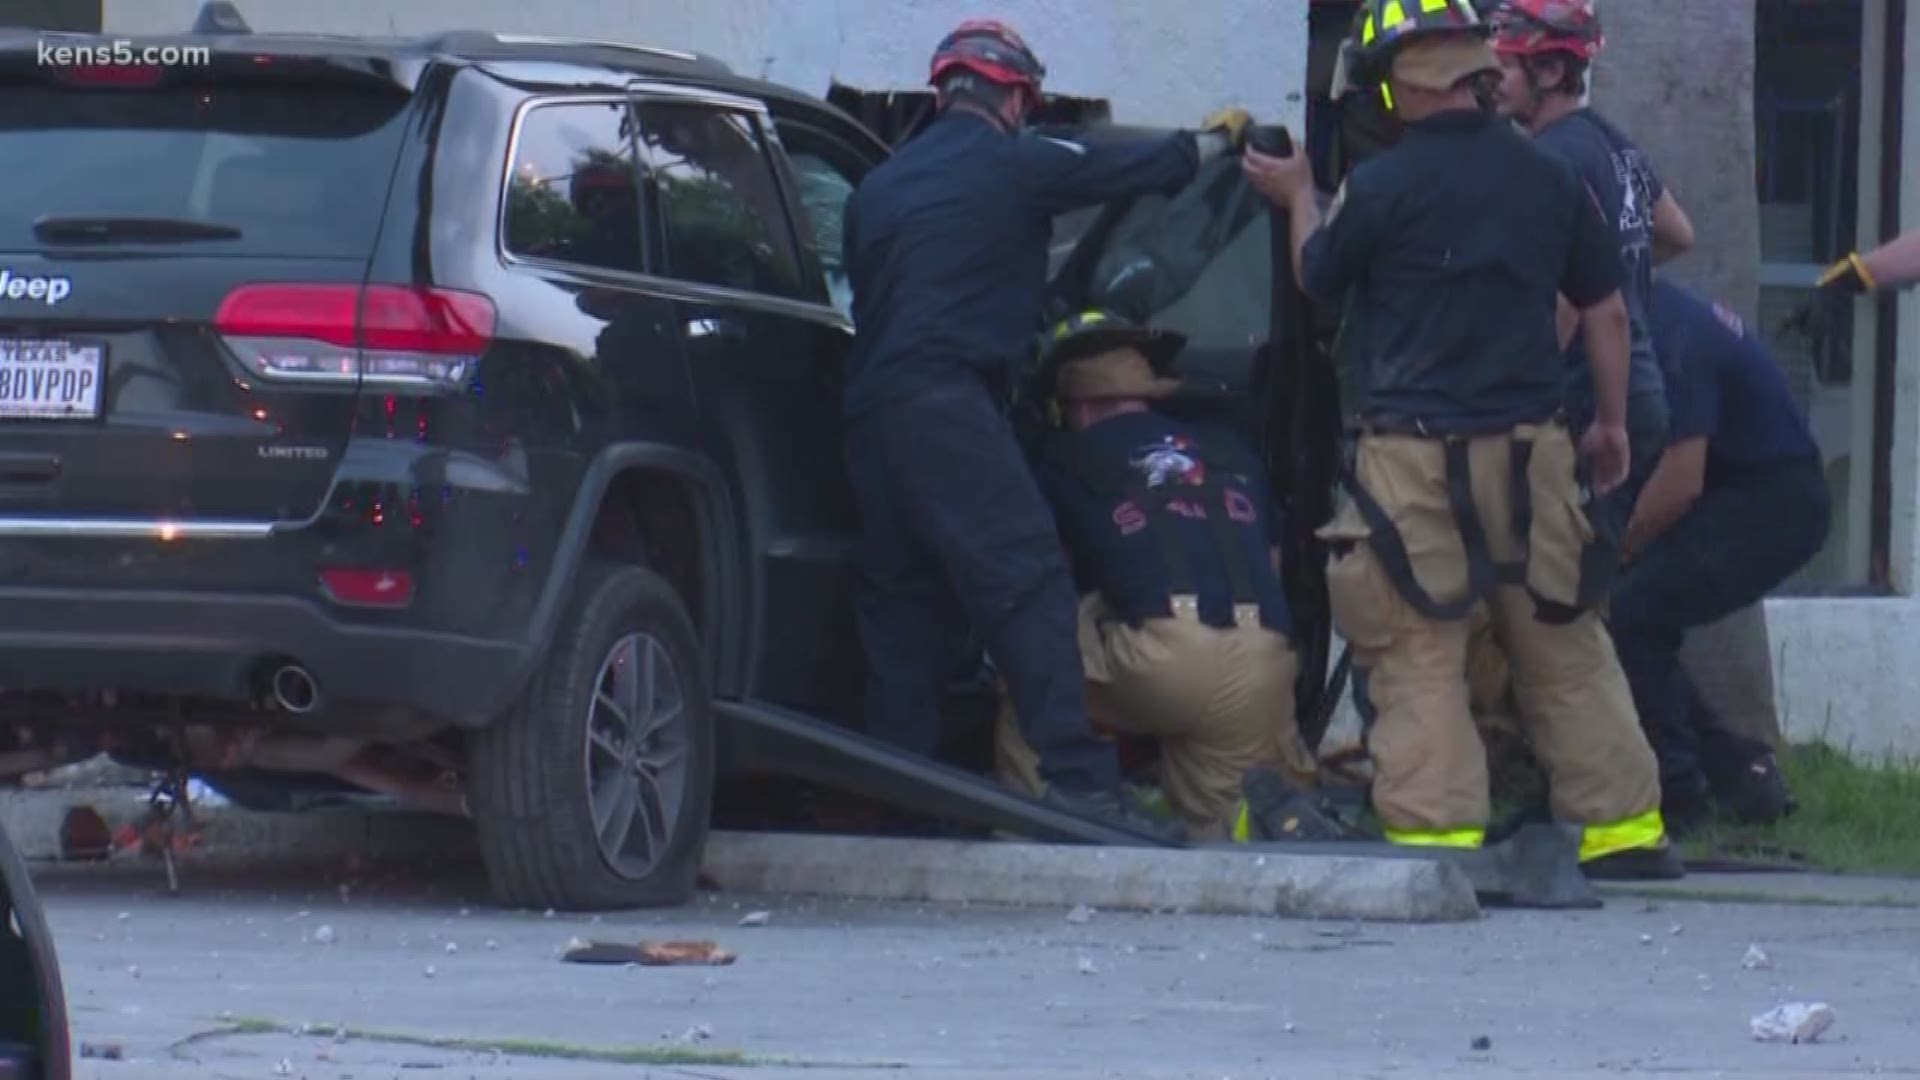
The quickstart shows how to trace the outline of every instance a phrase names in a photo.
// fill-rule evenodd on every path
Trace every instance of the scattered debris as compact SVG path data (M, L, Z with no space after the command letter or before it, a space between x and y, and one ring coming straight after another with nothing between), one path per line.
M701 1024L687 1030L680 1038L680 1042L692 1044L709 1040L714 1036L711 1027L705 1024Z
M727 951L711 941L652 942L642 941L635 944L576 940L570 940L561 957L563 961L572 963L655 966L730 965L737 959L737 954Z
M1284 1033L1291 1034L1297 1032L1297 1025L1293 1022L1290 1021L1283 1024L1282 1029Z
M1476 1051L1487 1051L1491 1050L1492 1044L1490 1037L1483 1035L1474 1038L1471 1042L1471 1048Z
M337 938L334 928L329 925L322 925L315 930L312 936L313 941L321 945L333 944Z
M1083 904L1074 907L1065 917L1068 923L1076 925L1084 925L1090 922L1096 913L1095 909Z
M1771 969L1772 965L1769 955L1756 945L1751 943L1742 960L1742 967L1749 970Z
M1084 975L1093 975L1098 973L1098 968L1094 962L1089 958L1081 957L1078 962L1078 971Z
M545 910L543 918L552 919L556 917L556 911L550 908Z
M1319 936L1331 938L1352 938L1360 936L1362 930L1357 926L1343 926L1345 927L1317 928L1312 932Z
M433 965L427 965L424 970L425 977L430 978L436 977L437 973L437 968Z
M120 912L117 916L117 921L125 921L129 920L131 916L131 912Z
M1648 934L1642 934L1639 939L1641 944L1646 945L1650 945L1653 941L1652 935Z
M61 857L69 861L104 861L111 857L113 849L113 831L102 814L92 806L76 805L68 810L60 827L59 838Z
M445 944L445 952L450 955L458 953L458 947L456 943L450 941Z
M767 925L771 918L771 912L762 910L749 912L739 920L738 925L745 927L755 927Z
M273 1071L274 1075L279 1076L291 1076L294 1072L294 1066L290 1059L283 1058L274 1066Z
M80 1057L87 1059L93 1059L119 1061L124 1059L124 1048L120 1043L103 1043L83 1042L80 1047Z
M489 939L485 942L485 948L489 951L498 951L500 946L497 940Z
M1751 1029L1756 1040L1764 1042L1807 1043L1816 1041L1834 1024L1836 1017L1831 1007L1824 1003L1788 1003L1751 1019Z
M1670 936L1678 936L1683 933L1683 926L1676 924L1671 926L1668 932Z
M130 965L127 969L129 975L136 979L140 977L140 969L138 965Z

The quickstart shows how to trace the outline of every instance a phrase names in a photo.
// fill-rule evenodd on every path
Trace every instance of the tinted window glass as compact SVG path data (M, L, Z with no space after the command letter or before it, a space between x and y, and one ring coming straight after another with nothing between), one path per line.
M508 251L518 255L624 271L642 270L639 190L626 107L615 102L538 105L524 115L508 181L504 227Z
M190 89L138 92L31 87L0 89L0 160L7 162L7 178L0 190L0 250L40 250L32 222L44 215L189 218L238 228L241 238L168 241L167 247L190 246L234 254L366 257L376 235L404 131L406 98L324 85L297 88L198 86Z
M844 212L855 185L848 177L818 154L790 151L789 157L797 177L800 203L808 226L806 234L813 246L825 274L827 291L833 306L843 314L850 314L852 293L843 258Z
M674 276L697 283L792 298L813 299L802 283L782 195L751 117L702 105L648 102L638 106L641 132L648 146L648 163L659 186L668 227L668 261Z
M1106 239L1091 282L1092 301L1186 334L1191 346L1201 348L1243 348L1265 340L1270 332L1272 273L1271 233L1263 203L1241 178L1237 158L1205 166L1194 182L1172 196L1148 196L1139 200Z

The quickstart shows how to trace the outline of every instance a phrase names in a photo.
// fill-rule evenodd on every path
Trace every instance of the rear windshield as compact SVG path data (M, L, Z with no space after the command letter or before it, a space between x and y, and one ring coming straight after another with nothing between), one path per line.
M402 138L406 97L321 84L296 86L192 87L151 92L0 86L0 161L6 162L7 180L0 188L0 250L40 250L48 246L33 233L34 220L47 215L185 218L238 228L241 238L167 242L169 247L191 246L197 254L364 258L371 250Z

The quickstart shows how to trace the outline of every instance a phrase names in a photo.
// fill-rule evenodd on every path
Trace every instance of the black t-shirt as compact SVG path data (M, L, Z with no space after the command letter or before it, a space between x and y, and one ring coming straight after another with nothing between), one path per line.
M1222 432L1200 431L1157 412L1122 414L1060 437L1077 441L1076 452L1084 460L1123 465L1146 486L1191 484L1210 477L1199 447L1203 441L1226 466L1226 476L1212 475L1226 485L1225 504L1248 576L1258 596L1264 626L1289 635L1293 629L1284 589L1270 562L1269 548L1280 541L1281 530L1264 470L1243 443ZM1106 494L1056 457L1048 456L1039 465L1040 478L1071 552L1084 590L1098 590L1119 616L1131 622L1170 615L1171 575L1161 540L1145 510L1124 494ZM1232 582L1204 504L1181 499L1163 520L1173 529L1196 590L1202 621L1219 628L1234 625Z
M1488 432L1546 420L1564 407L1564 377L1557 328L1557 295L1564 293L1576 304L1593 304L1620 288L1624 274L1612 231L1569 166L1485 111L1461 109L1408 124L1400 142L1354 169L1324 224L1305 244L1302 283L1308 293L1330 303L1352 298L1347 329L1361 416L1379 423L1419 422L1434 432Z
M1708 442L1708 482L1752 468L1819 457L1818 446L1777 362L1749 327L1730 309L1692 294L1666 281L1654 285L1650 310L1652 331L1674 377L1669 390L1672 411L1670 441L1704 436Z
M1615 233L1626 278L1623 293L1631 323L1631 367L1629 393L1637 397L1663 398L1666 378L1647 323L1653 279L1653 207L1666 190L1642 151L1620 131L1590 109L1582 108L1555 122L1535 136L1539 144L1572 164ZM1583 419L1592 416L1594 396L1590 366L1582 337L1576 335L1568 350L1568 401L1574 416Z

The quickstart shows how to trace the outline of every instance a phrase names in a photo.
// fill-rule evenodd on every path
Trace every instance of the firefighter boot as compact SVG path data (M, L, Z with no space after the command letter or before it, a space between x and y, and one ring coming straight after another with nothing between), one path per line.
M1276 770L1266 767L1256 767L1245 774L1242 781L1243 799L1233 827L1233 839L1237 842L1290 841L1339 841L1365 839L1362 835L1346 826L1322 802L1295 788Z

